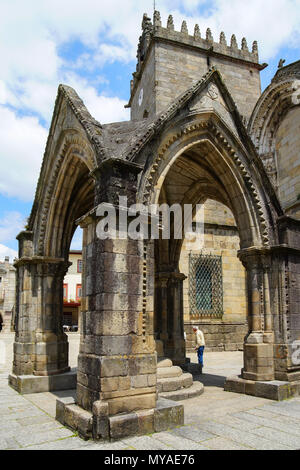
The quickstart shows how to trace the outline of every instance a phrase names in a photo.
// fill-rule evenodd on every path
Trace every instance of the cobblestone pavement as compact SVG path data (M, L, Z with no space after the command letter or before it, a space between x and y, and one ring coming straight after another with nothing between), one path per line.
M170 431L157 433L150 435L125 439L116 442L96 443L92 441L83 441L71 431L54 420L56 396L68 396L68 392L43 393L21 396L7 385L7 379L11 363L13 335L0 333L0 414L1 418L0 437L0 449L107 450L179 450L285 450L300 449L300 398L279 402L226 392L222 388L225 376L239 373L242 365L242 352L205 353L205 373L198 378L205 384L205 391L202 396L181 402L185 405L185 425ZM78 346L78 335L69 335L70 345L70 366L76 366L76 353ZM196 356L191 354L192 360L196 360Z

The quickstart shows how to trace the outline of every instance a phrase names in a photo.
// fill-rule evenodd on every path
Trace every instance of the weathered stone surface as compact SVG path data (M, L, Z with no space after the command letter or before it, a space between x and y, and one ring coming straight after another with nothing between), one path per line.
M209 28L204 40L197 29L190 37L184 24L181 32L175 31L172 16L164 29L156 13L155 25L145 16L137 55L138 62L131 89L132 122L101 125L90 114L74 90L66 86L60 86L33 207L26 228L19 236L19 259L15 262L17 278L16 307L16 331L12 386L29 383L32 376L40 376L50 390L54 380L68 370L68 341L62 329L63 280L68 267L67 252L76 222L84 229L83 268L83 293L76 404L59 405L58 415L72 428L77 429L86 437L92 432L90 416L95 402L107 399L108 413L114 418L123 412L128 418L116 418L114 435L137 432L144 427L137 418L138 411L154 409L154 428L163 429L183 420L183 409L169 404L156 406L157 389L175 393L182 387L187 396L193 379L188 373L165 379L156 387L157 368L154 338L160 341L160 350L177 365L185 364L185 350L193 347L192 326L197 324L205 329L207 350L239 349L244 343L243 380L232 380L232 387L239 392L285 397L298 392L298 384L293 381L300 370L293 356L291 343L299 338L300 233L298 194L299 140L297 136L300 68L298 62L279 71L261 98L259 72L264 67L259 64L256 42L251 53L244 38L239 50L234 35L228 47L223 33L219 43L215 43ZM195 213L197 202L207 201L204 228L204 245L195 251L211 260L210 252L223 258L218 283L211 267L194 275L208 286L208 295L188 298L187 243L184 248L185 260L180 266L181 243L174 233L167 239L125 240L118 237L133 217L123 206L125 197L129 205L139 202L148 206L153 203L192 204ZM115 238L100 240L98 204L104 203L115 209L119 224ZM107 435L107 423L103 420L92 422L97 436ZM216 285L224 302L216 308ZM285 379L284 387L273 382L275 377ZM151 427L151 413L145 419L145 429ZM174 220L175 230L181 226Z

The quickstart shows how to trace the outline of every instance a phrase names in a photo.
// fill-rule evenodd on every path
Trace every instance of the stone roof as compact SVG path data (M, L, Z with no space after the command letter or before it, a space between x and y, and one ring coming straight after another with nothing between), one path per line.
M292 77L299 78L300 76L300 60L280 68L279 68L272 80L272 83L282 81L286 79L287 78L294 78Z
M157 132L173 117L203 88L204 88L213 76L216 76L222 89L230 100L230 107L238 115L237 108L218 71L213 66L209 71L177 98L163 111L159 115L152 119L144 119L141 121L127 121L102 125L91 116L83 102L72 88L64 85L60 85L59 89L64 95L78 119L86 131L87 136L93 145L97 153L99 163L109 158L121 159L133 161L135 157L142 149L147 142L157 135Z

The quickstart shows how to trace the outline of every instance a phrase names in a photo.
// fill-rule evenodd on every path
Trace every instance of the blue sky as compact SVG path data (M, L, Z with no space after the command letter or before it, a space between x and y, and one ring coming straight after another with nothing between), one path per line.
M141 29L141 22L144 11L152 16L153 0L39 0L0 0L0 54L1 58L0 87L0 262L6 254L12 257L17 255L17 242L15 238L24 225L31 209L58 86L61 82L73 86L94 117L103 123L129 119L129 111L123 108L128 101L131 75L135 69L137 44ZM220 0L156 0L156 7L161 13L163 25L167 22L168 15L173 14L176 29L180 30L181 22L185 19L192 34L195 22L199 24L203 36L209 26L216 41L223 30L228 40L235 33L239 43L244 35L250 47L254 40L258 41L261 62L267 62L270 66L261 73L262 89L266 88L274 75L280 58L285 58L287 64L300 59L300 0ZM79 248L81 236L77 235L73 248Z

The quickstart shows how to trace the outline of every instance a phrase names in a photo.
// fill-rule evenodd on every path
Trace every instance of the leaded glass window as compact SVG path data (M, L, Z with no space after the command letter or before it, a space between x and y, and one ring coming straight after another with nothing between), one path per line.
M194 254L190 253L189 258L189 302L190 304L191 316L195 318L204 316L215 317L222 317L223 313L223 291L222 268L222 257L214 255Z

